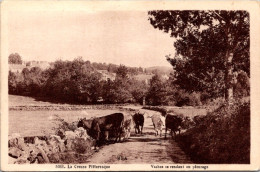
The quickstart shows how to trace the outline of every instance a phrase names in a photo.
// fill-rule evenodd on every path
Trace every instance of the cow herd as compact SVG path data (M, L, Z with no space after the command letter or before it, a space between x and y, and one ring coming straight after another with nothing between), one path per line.
M143 134L143 129L145 117L145 113L140 113L142 112L138 111L133 114L129 115L125 115L122 113L115 113L108 115L100 117L96 117L88 119L84 118L79 120L77 127L83 127L87 132L89 136L96 140L96 145L98 146L103 143L115 142L120 141L124 139L129 139L132 126L134 126L135 132L137 134ZM181 130L183 118L172 114L166 114L165 121L160 113L156 113L148 118L150 117L154 126L155 136L158 136L160 133L160 138L162 135L162 130L165 123L165 137L166 139L167 130L171 130L171 135L173 138L173 132L176 138L176 132Z

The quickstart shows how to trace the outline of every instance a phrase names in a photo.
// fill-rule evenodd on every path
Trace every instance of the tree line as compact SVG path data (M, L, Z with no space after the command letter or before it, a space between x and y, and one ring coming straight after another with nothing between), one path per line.
M55 101L79 104L115 103L137 103L142 104L144 99L147 105L175 105L179 106L188 105L202 105L211 98L210 93L206 91L189 93L174 83L174 75L171 75L169 79L163 79L160 74L155 74L149 82L141 81L136 79L130 75L127 66L121 65L117 68L115 80L102 80L102 74L97 71L94 65L93 65L87 61L82 60L82 58L77 58L72 61L65 61L59 60L53 63L51 68L44 70L38 67L24 68L21 73L16 73L9 71L8 82L9 90L9 94L22 95L36 97L44 97ZM244 96L248 95L247 89L244 89L243 85L248 79L246 75L242 75L237 85L238 91L235 92L240 96Z

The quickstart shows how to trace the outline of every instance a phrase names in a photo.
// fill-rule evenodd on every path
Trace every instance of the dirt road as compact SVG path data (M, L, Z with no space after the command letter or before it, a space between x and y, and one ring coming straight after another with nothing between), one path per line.
M192 163L182 150L180 149L175 141L171 139L170 135L167 135L166 141L163 137L155 136L152 123L151 118L147 117L156 112L146 110L147 114L145 116L145 121L144 125L143 134L135 134L132 128L131 136L128 140L120 143L116 143L104 146L100 148L98 152L93 155L88 161L87 163L92 163L101 164L105 163L112 164L140 164L163 163L167 164L178 163ZM164 130L162 135L164 136Z

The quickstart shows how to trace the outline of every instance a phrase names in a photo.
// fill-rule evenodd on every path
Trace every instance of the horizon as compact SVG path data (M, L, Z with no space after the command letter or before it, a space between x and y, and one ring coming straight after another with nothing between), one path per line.
M145 68L160 67L164 67L171 68L172 66L161 65L149 66L145 67L139 66L130 66L123 64L117 64L104 62L100 62L90 61L90 63L103 63L101 64L105 63L107 65L111 64L119 66L119 65L123 65L127 67L131 67L135 68L133 67L140 68L138 67ZM22 56L18 53L21 57L22 58L22 62L26 63L27 62L44 62L53 63L59 60L60 59L58 59L54 61L38 60L23 60ZM65 60L61 59L63 61L73 61L74 59L69 60ZM10 65L15 65L13 64L7 64ZM22 65L20 64L14 64L17 65ZM85 61L88 61L86 60L82 59Z
M91 12L87 11L67 11L62 9L51 11L43 8L41 11L34 10L24 11L17 9L14 11L10 10L7 14L9 18L8 25L9 48L8 53L18 53L24 61L47 61L49 62L59 60L72 60L80 56L84 61L88 60L92 62L103 63L110 63L118 65L122 64L131 67L142 67L165 66L171 67L170 63L166 60L166 55L175 53L173 44L175 40L170 35L160 30L154 28L148 21L148 11L97 11Z

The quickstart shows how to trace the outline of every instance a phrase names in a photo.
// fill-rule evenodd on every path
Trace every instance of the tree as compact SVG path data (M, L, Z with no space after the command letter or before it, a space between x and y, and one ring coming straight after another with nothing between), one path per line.
M157 74L155 74L150 81L150 86L147 95L147 99L149 104L154 105L158 105L167 104L166 99L167 95L166 84L162 81L161 77Z
M215 88L220 90L215 94L219 94L225 90L224 95L228 103L232 102L233 96L234 77L233 74L234 71L243 70L250 76L249 43L249 13L245 11L148 11L150 23L155 27L165 32L170 33L171 36L176 38L174 45L176 49L175 57L167 56L167 60L171 63L175 71L176 83L187 90L191 91L200 91L206 89L211 91ZM224 79L221 79L223 74Z
M116 77L114 83L115 94L116 100L118 103L122 103L131 102L132 100L132 96L130 90L130 79L128 75L128 68L126 66L122 65L120 65L117 70L116 73Z
M127 79L128 77L128 70L126 66L122 65L120 65L117 70L116 73L116 78L118 78Z
M18 53L14 53L13 55L13 53L9 55L8 59L8 63L11 64L22 64L22 60L20 55Z
M130 81L130 91L132 95L132 96L134 99L134 101L139 103L142 104L143 100L143 99L147 93L148 89L148 85L144 82L146 81L140 81L133 78Z

